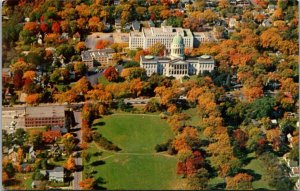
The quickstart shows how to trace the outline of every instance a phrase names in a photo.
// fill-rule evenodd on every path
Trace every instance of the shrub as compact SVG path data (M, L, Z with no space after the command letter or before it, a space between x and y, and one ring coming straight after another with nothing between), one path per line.
M118 146L114 145L111 141L108 140L99 133L97 133L97 132L93 134L93 140L100 146L107 150L119 151L121 150Z

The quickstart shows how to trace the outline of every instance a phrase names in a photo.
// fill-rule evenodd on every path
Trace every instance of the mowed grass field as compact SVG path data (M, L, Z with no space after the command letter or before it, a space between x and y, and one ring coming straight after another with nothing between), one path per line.
M99 178L103 180L101 187L109 189L182 189L184 182L176 173L176 168L177 158L163 153L156 153L154 148L156 144L163 143L174 136L170 128L165 121L161 119L158 115L145 115L120 113L104 117L96 121L94 128L109 140L122 149L121 151L117 152L109 151L105 151L94 143L90 144L89 150L93 155L89 164L95 170L94 175L95 179Z

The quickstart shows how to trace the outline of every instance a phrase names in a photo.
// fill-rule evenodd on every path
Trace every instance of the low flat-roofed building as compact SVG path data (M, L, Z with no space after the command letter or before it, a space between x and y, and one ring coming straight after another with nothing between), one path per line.
M107 65L112 63L112 56L115 52L113 49L109 48L105 49L97 50L93 50L83 51L81 55L82 59L82 60L88 68L91 68L97 65Z
M16 127L24 128L25 126L25 107L2 107L2 129L8 129L11 125L13 121L16 122Z
M64 126L65 122L65 107L63 106L40 106L36 107L26 107L25 124L26 127L34 127L50 125Z

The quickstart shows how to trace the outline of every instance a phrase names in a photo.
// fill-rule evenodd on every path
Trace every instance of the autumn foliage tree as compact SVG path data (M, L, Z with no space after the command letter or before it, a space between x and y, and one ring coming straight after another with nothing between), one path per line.
M41 94L34 93L36 94L31 94L27 96L25 100L27 104L31 105L38 104L40 102L41 98Z
M253 189L252 182L253 178L252 176L247 174L248 173L239 173L232 177L227 177L226 180L226 189L231 190L249 190Z
M103 49L107 47L108 47L108 46L110 43L110 41L106 40L100 40L96 43L95 48L98 49Z
M80 186L82 190L93 190L95 186L96 182L93 178L88 178L86 179L85 179L79 183Z
M115 68L113 67L108 67L103 73L104 77L109 81L111 82L113 81L117 81L119 77L119 75Z
M60 33L60 24L58 22L54 22L52 25L52 32L55 33Z
M148 52L152 55L157 56L163 56L164 54L165 49L166 49L164 45L162 43L158 42L152 45L148 48Z
M44 143L48 144L52 144L54 143L56 139L61 137L61 133L58 131L45 131L47 132L43 132L42 135L42 139Z
M75 170L76 164L74 159L71 155L67 160L64 166L67 170L71 171Z

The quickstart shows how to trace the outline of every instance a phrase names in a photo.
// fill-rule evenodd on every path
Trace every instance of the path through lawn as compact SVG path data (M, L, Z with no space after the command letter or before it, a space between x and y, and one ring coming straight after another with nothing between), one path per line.
M184 182L180 177L176 175L176 157L168 155L165 153L156 153L154 149L156 144L163 143L174 136L170 128L164 120L163 120L157 115L123 114L114 114L95 121L95 127L102 135L122 149L122 150L118 152L106 151L94 143L90 145L89 151L94 154L90 162L91 167L95 169L95 178L102 178L103 182L102 187L109 189L182 189Z

